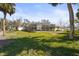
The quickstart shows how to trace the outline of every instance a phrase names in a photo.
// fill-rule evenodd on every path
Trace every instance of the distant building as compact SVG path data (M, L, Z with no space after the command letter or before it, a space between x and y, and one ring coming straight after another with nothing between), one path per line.
M46 25L39 23L38 23L36 27L36 30L39 31L52 31L53 29L53 32L55 28L55 24Z
M20 31L24 29L24 27L20 26L16 29Z
M56 26L54 30L55 31L64 31L66 29L63 27Z
M39 22L36 26L36 30L38 31L42 31L42 24L40 23Z
M45 25L41 23L32 24L30 23L31 24L26 24L26 26L18 26L17 30L18 29L20 31L22 30L27 31L54 31L55 28L56 30L55 25L56 24L49 24L51 25L46 24L48 25L45 24Z

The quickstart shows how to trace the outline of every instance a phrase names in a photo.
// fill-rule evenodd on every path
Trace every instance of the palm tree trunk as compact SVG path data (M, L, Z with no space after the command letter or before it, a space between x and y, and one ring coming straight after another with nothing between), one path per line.
M74 14L73 10L72 5L71 3L67 3L68 11L69 9L69 14L70 26L70 31L69 38L72 39L74 38Z
M6 17L6 13L4 13L3 25L3 36L5 36L5 23Z

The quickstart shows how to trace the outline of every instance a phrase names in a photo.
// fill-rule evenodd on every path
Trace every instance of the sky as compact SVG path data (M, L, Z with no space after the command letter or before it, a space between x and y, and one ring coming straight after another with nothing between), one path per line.
M58 7L54 7L47 3L16 3L16 7L14 8L16 8L16 12L11 16L7 15L7 19L11 19L10 20L21 18L24 19L28 19L28 20L37 22L42 20L43 19L48 19L51 23L59 25L61 21L63 25L65 25L69 24L69 16L67 6L66 4L62 4L57 6ZM76 14L78 7L78 5L73 5L74 14L75 12ZM4 13L0 12L0 18L3 18L3 14Z

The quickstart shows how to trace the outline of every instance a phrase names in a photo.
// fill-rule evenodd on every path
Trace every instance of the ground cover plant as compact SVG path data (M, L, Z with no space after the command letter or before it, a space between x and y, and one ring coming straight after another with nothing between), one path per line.
M17 31L13 32L8 32L6 35L7 39L6 40L2 40L2 42L8 43L7 42L10 44L3 45L0 49L0 55L5 55L14 56L18 55L17 56L19 55L20 56L64 56L75 55L79 55L79 42L78 38L72 40L68 38L67 33L61 33L47 32L28 32L20 31ZM78 32L77 30L77 34L78 36Z

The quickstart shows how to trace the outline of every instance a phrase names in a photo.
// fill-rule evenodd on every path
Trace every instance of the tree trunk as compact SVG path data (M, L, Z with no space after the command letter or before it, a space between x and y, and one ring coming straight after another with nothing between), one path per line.
M4 13L3 25L3 36L5 36L5 23L6 17L6 13Z
M70 25L70 29L69 38L72 39L74 38L74 14L73 10L72 5L71 3L67 3L67 6L69 11L69 15Z

